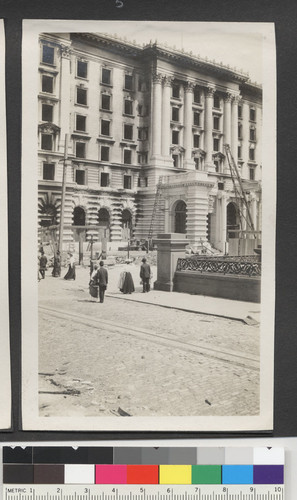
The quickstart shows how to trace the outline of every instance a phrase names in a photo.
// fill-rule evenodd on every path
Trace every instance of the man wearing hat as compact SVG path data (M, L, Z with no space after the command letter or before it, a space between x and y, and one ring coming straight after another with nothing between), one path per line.
M142 264L140 270L140 275L143 285L143 293L151 291L150 290L150 280L151 272L150 265L146 263L146 259L145 256L142 260Z
M107 287L108 281L108 272L106 268L104 266L104 262L100 260L99 269L97 272L97 277L96 275L98 286L99 284L99 293L100 303L104 303L104 297L105 291Z

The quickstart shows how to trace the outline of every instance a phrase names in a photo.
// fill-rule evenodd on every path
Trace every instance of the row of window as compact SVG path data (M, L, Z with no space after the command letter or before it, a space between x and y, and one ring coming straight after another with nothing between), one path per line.
M43 180L55 181L55 169L56 167L54 163L43 163ZM86 170L76 169L74 172L74 181L79 185L87 185L87 174ZM106 172L100 172L100 187L110 187L110 174ZM132 176L124 174L123 177L123 189L132 189ZM148 177L138 177L138 187L147 187L148 183Z

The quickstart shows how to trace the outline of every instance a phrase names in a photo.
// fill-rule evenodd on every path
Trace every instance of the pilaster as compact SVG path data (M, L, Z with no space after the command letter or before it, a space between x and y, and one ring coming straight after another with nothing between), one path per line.
M152 78L153 82L153 95L152 118L152 158L154 159L158 158L161 154L161 138L162 116L162 75L159 73L154 73Z
M214 88L209 86L206 93L205 100L205 148L206 154L205 165L207 170L211 172L215 172L215 167L213 163L213 157L212 159L213 149L213 102L214 102L213 98L215 90Z
M231 93L227 93L224 99L224 144L231 144L231 103L232 97ZM229 173L229 166L228 162L227 157L225 157L224 164L224 173Z
M59 120L60 131L59 146L59 151L64 152L65 142L65 135L70 133L70 91L71 86L70 83L70 47L66 45L62 45L60 48L60 55L61 59L60 70L60 97ZM69 146L71 149L71 143L69 140Z
M194 84L188 81L184 87L185 94L184 113L184 123L185 127L184 132L185 161L184 167L187 169L195 170L194 162L192 156L192 137L193 133L192 131L193 113L192 109L193 95Z
M238 104L240 100L240 97L241 96L237 95L233 97L232 104L232 119L231 140L231 152L233 157L236 164L238 163Z

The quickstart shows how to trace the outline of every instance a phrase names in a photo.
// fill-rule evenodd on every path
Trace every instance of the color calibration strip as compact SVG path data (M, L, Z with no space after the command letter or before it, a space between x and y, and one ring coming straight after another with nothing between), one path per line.
M134 485L138 484L181 485L219 484L228 485L245 484L249 485L277 484L284 484L284 448L213 448L209 447L197 448L190 448L108 447L79 447L75 449L71 447L3 447L3 484L83 484L88 485L97 484Z

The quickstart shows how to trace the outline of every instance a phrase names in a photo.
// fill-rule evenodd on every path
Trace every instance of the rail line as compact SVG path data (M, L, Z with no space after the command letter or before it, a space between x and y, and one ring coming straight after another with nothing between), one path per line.
M220 348L211 347L202 343L194 344L180 340L172 339L165 335L145 329L129 325L121 324L111 321L91 318L84 315L43 306L39 306L40 313L47 314L62 319L68 319L92 328L100 330L105 329L114 333L125 334L131 335L145 341L157 343L164 346L178 349L184 351L207 357L214 358L222 362L242 367L256 371L260 371L260 361L257 356L247 355L237 351L225 351Z

